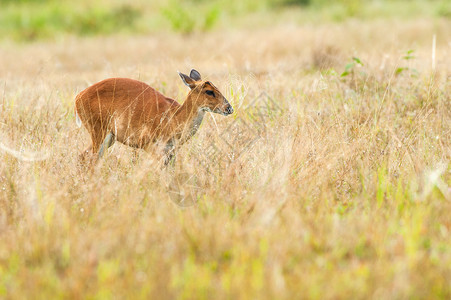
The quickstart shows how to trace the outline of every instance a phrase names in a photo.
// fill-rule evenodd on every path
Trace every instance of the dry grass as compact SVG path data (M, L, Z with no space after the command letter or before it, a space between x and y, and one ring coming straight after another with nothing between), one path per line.
M31 156L30 151L48 153L48 160L26 163L3 151L0 156L0 298L189 298L319 298L323 299L376 298L451 298L451 163L451 65L451 22L421 20L404 22L349 22L313 28L284 26L268 30L238 31L181 36L116 37L66 40L26 45L4 44L0 50L1 79L0 130L2 144ZM181 99L187 91L175 71L188 71L194 66L225 92L237 112L231 117L208 115L194 140L184 146L173 169L161 169L154 156L142 152L135 161L131 149L115 144L91 174L82 173L77 164L77 155L90 142L86 131L76 128L73 113L73 96L93 82L112 76L140 78L168 95ZM277 103L278 109L259 122L248 105L264 91ZM190 185L180 187L197 198L197 204L183 209L174 203L171 193L188 175ZM431 72L431 44L433 34L437 34L436 73ZM339 77L352 57L359 57L364 66L356 65L348 76ZM212 145L222 149L219 156L205 155ZM245 143L258 132L260 137L248 148ZM231 162L223 158L242 151L242 155ZM416 59L402 59L411 48ZM226 147L225 140L232 140L233 149ZM397 68L408 68L395 75ZM224 133L232 124L234 131Z

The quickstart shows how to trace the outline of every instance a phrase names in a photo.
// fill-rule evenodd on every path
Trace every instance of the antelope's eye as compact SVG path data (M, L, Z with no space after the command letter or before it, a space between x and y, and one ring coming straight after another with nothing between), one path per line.
M206 90L205 92L207 95L215 97L215 95L214 91L210 90Z

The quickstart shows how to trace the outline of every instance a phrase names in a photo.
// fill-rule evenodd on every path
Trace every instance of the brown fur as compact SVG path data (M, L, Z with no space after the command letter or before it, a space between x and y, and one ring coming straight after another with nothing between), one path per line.
M112 78L101 81L89 87L77 95L75 101L75 110L83 124L91 135L92 145L85 153L97 154L103 142L109 133L113 134L116 140L131 147L147 149L153 144L159 141L166 144L166 155L177 145L181 145L195 133L201 121L205 111L212 111L224 114L230 114L233 110L230 105L218 89L209 82L194 80L185 74L180 74L183 80L191 89L182 105L176 101L163 95L145 83L131 79L123 78ZM214 92L214 97L205 93L207 89Z

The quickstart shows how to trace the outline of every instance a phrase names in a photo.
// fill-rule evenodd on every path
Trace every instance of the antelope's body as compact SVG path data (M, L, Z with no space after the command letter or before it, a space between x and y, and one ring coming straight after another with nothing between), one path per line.
M157 142L163 143L167 163L173 154L175 147L182 144L196 132L201 123L206 111L216 112L225 115L232 113L233 109L217 88L207 81L201 81L200 74L193 69L189 76L179 73L182 79L191 89L182 106L176 101L163 95L145 83L127 78L112 78L101 81L89 87L77 95L75 101L75 107L76 115L91 135L92 145L84 154L91 152L101 157L105 149L112 145L116 140L126 145L137 148L147 149Z

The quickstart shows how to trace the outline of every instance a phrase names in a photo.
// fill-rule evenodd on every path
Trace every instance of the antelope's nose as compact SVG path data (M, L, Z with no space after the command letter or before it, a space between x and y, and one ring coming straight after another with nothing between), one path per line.
M225 111L227 115L228 114L229 115L233 113L234 112L233 108L229 103Z

